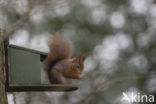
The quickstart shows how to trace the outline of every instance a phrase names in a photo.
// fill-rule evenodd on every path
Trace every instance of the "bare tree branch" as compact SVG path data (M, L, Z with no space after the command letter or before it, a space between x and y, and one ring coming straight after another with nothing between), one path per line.
M29 18L30 11L28 12L23 16L22 17L22 18L15 23L10 25L7 27L6 28L6 35L3 37L5 38L12 34L12 32L13 34L15 30L16 30L24 24Z
M149 75L141 75L139 76L126 76L113 79L106 82L102 84L97 86L95 89L96 90L94 90L86 96L82 98L79 102L75 103L76 104L81 104L81 103L86 101L91 97L93 96L104 88L112 85L118 82L120 82L128 80L133 80L140 79L151 76ZM154 73L153 73L154 75L156 74Z

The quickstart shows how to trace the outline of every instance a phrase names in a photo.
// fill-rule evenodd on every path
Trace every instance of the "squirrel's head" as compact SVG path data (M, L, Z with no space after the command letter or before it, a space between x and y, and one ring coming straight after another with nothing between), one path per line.
M72 75L72 77L76 79L81 79L82 78L81 75L83 71L83 67L84 67L83 63L86 57L86 55L84 54L80 54L79 56L75 57L72 61L72 67L71 65L72 69L71 67Z

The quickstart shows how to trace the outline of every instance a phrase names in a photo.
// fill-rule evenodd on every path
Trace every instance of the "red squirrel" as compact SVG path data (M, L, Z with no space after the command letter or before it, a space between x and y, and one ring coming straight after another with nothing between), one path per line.
M57 35L51 35L48 39L48 46L50 50L47 57L46 58L43 63L43 68L47 73L48 78L50 82L50 83L55 84L70 84L72 83L72 79L78 79L78 80L82 79L82 77L81 75L84 69L84 67L83 63L86 57L86 55L85 54L81 54L78 56L74 58L71 58L72 52L71 45L71 41L64 36L58 33L55 34Z

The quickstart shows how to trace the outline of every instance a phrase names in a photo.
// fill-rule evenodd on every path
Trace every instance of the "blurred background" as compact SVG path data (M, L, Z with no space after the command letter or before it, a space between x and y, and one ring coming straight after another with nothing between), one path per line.
M8 93L9 104L96 104L134 104L130 102L122 101L122 93L131 94L131 93L150 94L156 96L156 75L154 75L156 68L156 0L0 0L0 28L7 29L13 28L14 32L10 33L10 43L13 44L46 52L48 52L48 48L46 44L46 40L49 35L58 32L68 37L73 42L73 57L81 53L85 53L89 55L85 61L85 70L83 74L83 80L79 81L78 84L79 90L72 92L20 92ZM19 28L15 28L17 23L24 18L26 19Z

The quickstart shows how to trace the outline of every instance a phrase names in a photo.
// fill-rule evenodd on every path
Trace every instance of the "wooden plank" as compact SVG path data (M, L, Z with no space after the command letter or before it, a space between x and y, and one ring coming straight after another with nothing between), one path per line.
M45 55L47 56L48 53L39 51L37 50L32 49L19 46L11 44L9 44L9 48L10 47L22 50L27 51L38 54Z
M73 91L78 89L79 88L75 85L66 85L52 84L38 84L24 85L18 84L20 85L14 85L10 84L8 89L6 90L9 92L16 92L31 91L58 91L56 92L65 91Z

